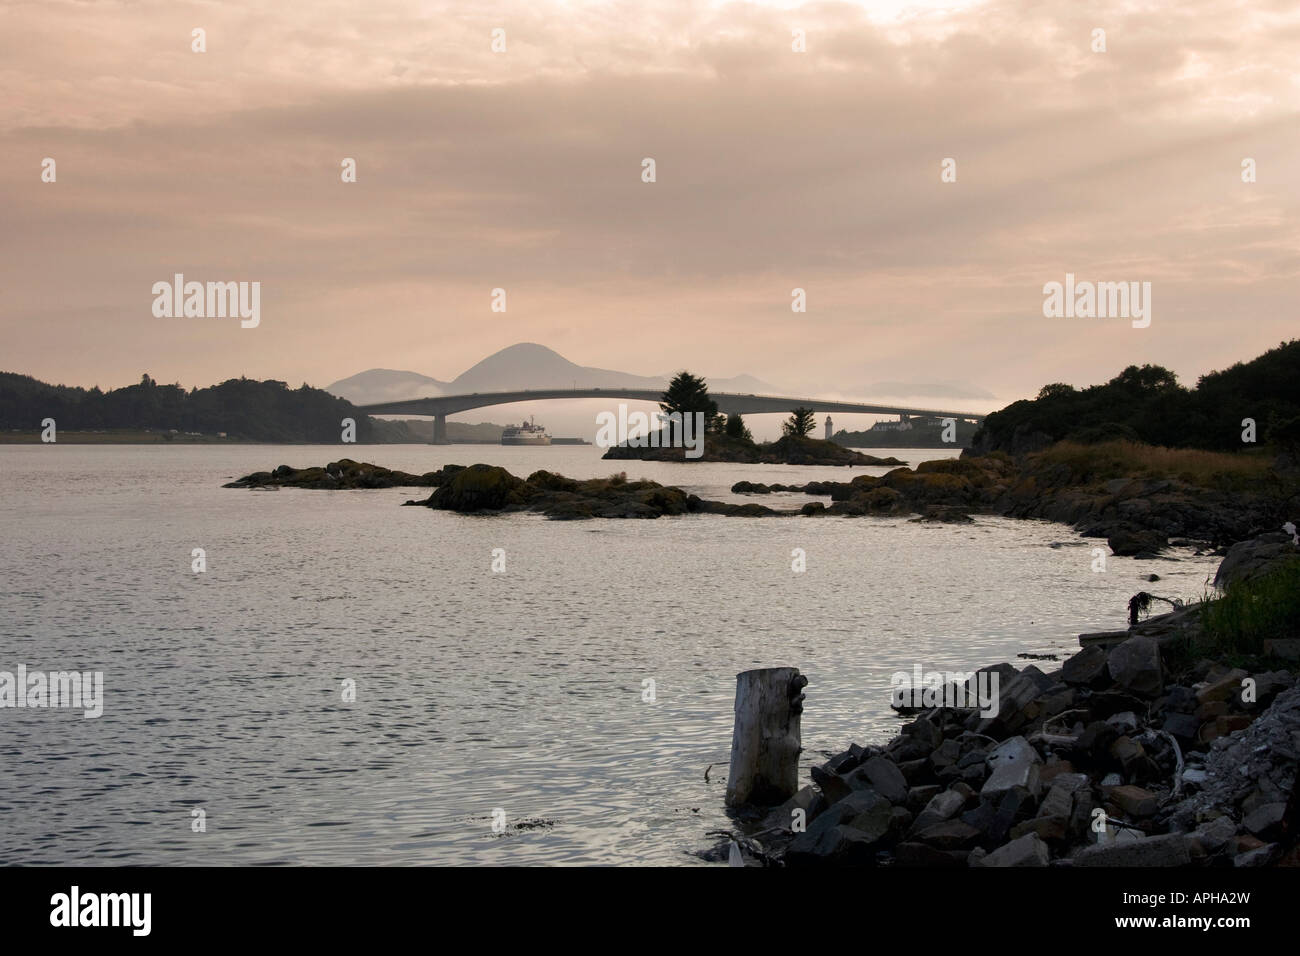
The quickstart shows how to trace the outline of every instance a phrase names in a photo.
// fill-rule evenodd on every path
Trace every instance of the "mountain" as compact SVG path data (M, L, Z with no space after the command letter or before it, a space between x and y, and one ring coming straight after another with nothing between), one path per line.
M324 390L358 405L363 405L400 400L416 397L433 397L446 393L449 387L447 383L414 372L383 369L371 369L327 385Z
M551 349L535 343L518 343L490 355L448 383L412 372L372 369L328 385L325 390L360 405L417 397L528 388L634 388L663 389L673 375L644 376L613 370L577 365ZM763 393L781 393L778 387L749 375L728 378L709 378L708 383L712 390Z

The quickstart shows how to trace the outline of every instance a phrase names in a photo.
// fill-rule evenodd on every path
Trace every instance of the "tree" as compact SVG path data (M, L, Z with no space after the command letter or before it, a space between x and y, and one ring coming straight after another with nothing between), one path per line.
M752 434L745 424L741 415L737 413L733 413L726 417L726 422L724 428L725 434L729 437L742 440L753 443Z
M683 371L674 377L661 397L660 408L667 414L680 413L683 417L699 412L705 414L706 430L715 430L717 426L718 411L716 402L709 398L707 386L704 379Z
M816 424L814 410L804 407L800 407L792 410L790 418L782 425L783 433L788 436L797 437L807 437L814 429Z
M1037 400L1041 400L1053 397L1061 396L1074 395L1076 392L1075 388L1071 385L1063 383L1053 383L1042 386L1037 396Z
M1179 388L1176 374L1161 366L1146 364L1140 367L1130 365L1107 384L1142 394L1154 393L1162 390Z

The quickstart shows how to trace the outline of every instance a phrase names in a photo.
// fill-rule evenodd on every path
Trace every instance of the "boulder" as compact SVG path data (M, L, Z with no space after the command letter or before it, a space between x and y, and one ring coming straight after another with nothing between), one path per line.
M1135 785L1121 785L1110 788L1105 795L1111 802L1123 812L1132 817L1145 817L1154 815L1159 810L1159 802L1157 796L1149 791Z
M1139 636L1131 638L1112 649L1107 658L1107 669L1112 679L1124 689L1145 697L1157 697L1163 688L1163 672L1158 641L1153 638Z
M852 792L850 785L845 779L838 774L825 770L820 767L812 767L810 773L813 782L820 788L828 803L834 805L839 803Z
M906 803L908 794L908 786L903 774L893 761L883 756L875 756L863 763L849 778L850 785L857 789L865 784L875 790L892 803L901 805Z
M1238 542L1231 547L1218 568L1214 581L1216 587L1226 589L1242 581L1248 581L1268 573L1280 562L1300 556L1300 549L1294 544L1290 535L1280 532L1261 535L1253 539Z
M1167 536L1157 531L1140 528L1121 528L1112 532L1106 542L1115 556L1135 556L1141 554L1157 554L1168 546Z
M1286 802L1275 802L1262 804L1247 814L1243 820L1244 827L1257 837L1266 840L1275 839L1281 836L1285 817Z
M1050 861L1050 853L1046 844L1035 833L1028 833L990 852L972 864L984 867L1047 867Z
M914 832L911 839L944 850L969 849L982 837L981 831L960 820L948 820Z
M1021 735L1004 741L991 750L985 759L991 771L980 792L981 797L992 797L1017 787L1023 789L1036 799L1041 789L1039 774L1041 759L1036 751Z
M448 481L438 486L427 502L431 507L460 512L474 512L488 510L500 510L511 504L519 504L526 487L525 483L501 467L483 464L475 464L456 472Z
M913 828L915 832L950 819L962 810L965 805L966 797L955 789L948 789L933 797L917 817Z
M1242 688L1242 681L1249 676L1248 672L1239 668L1235 668L1211 681L1197 691L1197 702L1202 705L1216 701L1240 700L1240 695Z
M1106 649L1100 645L1090 645L1066 660L1062 667L1061 679L1067 684L1090 686L1106 678L1106 666L1107 656Z
M1234 858L1233 863L1234 867L1250 867L1269 866L1276 862L1282 855L1282 847L1277 843L1271 843L1260 847L1237 854Z
M1083 848L1073 858L1073 864L1077 867L1097 866L1106 867L1170 867L1187 866L1192 862L1185 834L1168 834L1149 838L1100 843Z
M786 861L791 865L803 865L824 862L864 862L870 860L872 848L889 833L892 808L888 801L873 791L865 790L851 793L822 812L803 833L797 835L786 850Z

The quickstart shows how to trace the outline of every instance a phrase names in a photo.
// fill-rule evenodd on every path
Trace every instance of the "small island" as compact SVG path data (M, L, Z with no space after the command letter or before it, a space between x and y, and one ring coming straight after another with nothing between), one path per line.
M675 448L667 427L652 434L644 433L629 437L607 451L602 458L609 460L697 462L885 467L903 466L907 463L894 457L882 458L863 454L836 442L810 437L815 425L814 411L803 407L792 409L790 418L782 425L783 437L773 442L757 443L740 414L721 415L715 400L710 398L704 379L682 371L671 382L661 398L660 407L665 415L680 416L682 420L703 420L705 432L684 443L678 441Z

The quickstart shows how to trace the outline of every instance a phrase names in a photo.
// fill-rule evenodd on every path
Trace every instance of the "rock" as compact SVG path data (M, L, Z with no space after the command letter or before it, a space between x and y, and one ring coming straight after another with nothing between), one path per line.
M1282 856L1282 847L1276 843L1270 843L1261 847L1238 854L1234 857L1233 863L1234 867L1254 867L1271 865Z
M1285 802L1275 802L1261 805L1246 815L1243 821L1244 827L1257 837L1266 840L1276 839L1282 835L1283 823L1285 816L1286 806Z
M1088 687L1106 678L1106 649L1099 644L1092 644L1061 665L1061 679L1068 684L1076 684Z
M521 503L525 483L501 467L483 464L475 464L461 470L452 476L450 480L438 486L427 502L430 507L469 513L488 510L501 510L510 504Z
M906 805L909 810L922 811L934 797L944 791L940 785L928 784L909 788Z
M1038 817L1059 817L1064 821L1069 819L1073 806L1072 791L1059 784L1048 791L1039 807Z
M851 793L822 812L806 831L797 835L786 850L786 860L791 866L822 862L862 862L870 859L872 848L889 833L892 808L888 801L873 791L864 790Z
M1034 834L1046 842L1059 843L1064 842L1068 835L1069 819L1055 816L1049 817L1036 817L1018 824L1011 829L1010 836L1014 839L1019 838L1027 834Z
M1068 760L1054 760L1045 764L1040 770L1040 783L1045 787L1050 787L1056 780L1058 776L1066 775L1081 777L1086 783L1087 777L1081 774L1075 774L1073 764Z
M778 807L772 809L763 819L762 828L780 827L788 830L792 827L794 810L799 809L804 811L806 822L811 822L823 807L824 798L813 786L805 786Z
M1158 768L1153 768L1142 744L1126 736L1120 736L1111 746L1110 755L1122 765L1125 774L1130 778L1143 782L1158 773Z
M820 788L828 803L834 805L839 803L850 794L851 788L847 781L839 775L825 770L819 767L812 767L810 773L813 782Z
M1029 676L1017 673L1009 679L1000 678L999 699L997 716L982 718L976 726L977 733L985 734L998 727L1004 727L1008 730L1013 730L1024 722L1022 709L1038 696L1040 691L1038 683Z
M1163 687L1163 673L1158 642L1152 637L1133 637L1112 649L1107 658L1107 670L1116 683L1132 693L1147 697L1158 696Z
M951 739L946 740L930 754L929 760L936 771L956 764L961 755L960 746L956 739Z
M888 821L893 809L887 800L880 795L871 791L859 791L850 794L827 811L839 810L841 817L834 822L847 824L865 832L876 832L877 838L884 836L888 829Z
M1214 581L1216 587L1226 589L1239 582L1251 580L1269 572L1280 562L1300 555L1300 550L1293 544L1290 536L1283 533L1269 533L1247 540L1238 542L1231 547L1218 568Z
M914 833L926 828L951 819L965 807L966 797L954 789L950 789L942 792L931 799L917 817L913 827Z
M913 832L912 839L935 847L942 850L969 849L982 837L981 831L960 820L948 820Z
M906 804L908 793L908 786L903 774L892 760L882 756L875 756L863 763L849 778L850 786L858 787L865 783L892 803L897 804Z
M1134 556L1142 554L1156 555L1169 544L1166 536L1154 530L1124 528L1111 533L1106 542L1115 556Z
M1029 833L993 850L973 864L984 867L1047 867L1050 861L1050 852L1046 844L1035 834Z
M1255 682L1255 702L1246 702L1246 706L1262 710L1269 706L1278 694L1294 685L1296 679L1287 671L1270 671L1254 674L1253 678Z
M1041 789L1039 770L1041 759L1036 751L1021 735L1001 742L989 752L986 761L992 772L980 791L981 797L991 797L1017 787L1022 788L1036 799Z
M850 772L857 768L862 755L851 750L847 750L831 757L822 765L823 769L829 772L842 775Z
M1047 691L1055 686L1056 681L1044 673L1036 665L1030 664L1020 671L1020 675L1026 678L1034 683L1039 693Z
M788 866L794 867L821 864L854 864L863 865L872 862L874 853L873 841L863 832L843 825L838 825L818 831L814 837L811 830L796 837L784 854Z
M1073 864L1077 867L1093 866L1112 867L1167 867L1188 866L1191 861L1187 837L1182 834L1169 834L1160 836L1116 842L1099 843L1083 848L1073 858Z
M1166 714L1163 729L1173 736L1185 747L1196 740L1202 722L1190 715L1181 713Z
M1196 692L1191 688L1179 684L1169 688L1165 705L1166 710L1183 713L1192 713L1197 705Z
M1132 817L1147 817L1155 814L1159 808L1159 802L1157 796L1149 791L1135 785L1121 785L1110 788L1106 796L1112 802L1123 812Z
M1006 841L1008 835L1015 824L1027 819L1032 815L1035 804L1034 798L1024 788L1014 788L992 797L982 798L978 807L961 815L962 820L980 830L985 835L984 846L997 846Z
M1199 705L1215 701L1227 701L1234 698L1238 699L1242 688L1242 681L1250 675L1244 670L1235 668L1197 691L1197 700Z
M1219 716L1203 724L1199 736L1200 741L1204 743L1210 743L1215 740L1243 730L1249 727L1254 718L1250 715L1235 714Z
M1203 722L1210 721L1217 717L1225 715L1229 713L1229 703L1225 700L1211 700L1197 707L1194 716L1198 721Z
M1077 740L1073 748L1077 761L1086 766L1103 766L1108 762L1110 747L1118 737L1116 730L1104 721L1098 720L1088 724Z
M1200 825L1191 835L1192 839L1196 840L1207 854L1214 854L1223 849L1236 834L1236 826L1230 818L1224 816Z

